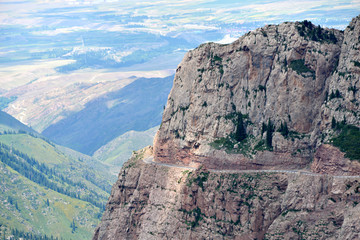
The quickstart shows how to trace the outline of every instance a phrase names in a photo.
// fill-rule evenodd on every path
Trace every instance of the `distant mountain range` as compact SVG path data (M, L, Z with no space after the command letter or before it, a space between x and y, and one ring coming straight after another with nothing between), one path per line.
M173 75L165 78L141 78L136 80L118 91L111 92L86 104L84 109L80 111L70 115L66 118L52 125L41 133L46 137L61 145L65 146L86 154L91 155L97 150L104 145L115 138L131 130L140 131L144 131L160 124L161 120L161 115L173 82Z

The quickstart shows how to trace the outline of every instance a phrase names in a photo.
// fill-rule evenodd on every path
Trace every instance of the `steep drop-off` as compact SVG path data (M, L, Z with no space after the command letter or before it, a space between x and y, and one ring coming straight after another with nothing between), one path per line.
M359 239L360 166L359 161L359 119L360 57L359 51L360 19L358 15L344 31L315 27L308 21L267 26L249 33L229 45L207 43L187 53L178 68L160 128L154 141L154 149L150 148L138 152L124 165L114 186L101 223L95 231L94 239Z
M139 152L124 165L114 186L105 212L101 223L96 230L93 239L250 239L358 239L360 231L358 221L360 217L360 184L359 179L334 177L323 175L308 175L299 173L235 172L229 172L209 171L205 169L193 170L143 163L142 158L146 157L146 152Z

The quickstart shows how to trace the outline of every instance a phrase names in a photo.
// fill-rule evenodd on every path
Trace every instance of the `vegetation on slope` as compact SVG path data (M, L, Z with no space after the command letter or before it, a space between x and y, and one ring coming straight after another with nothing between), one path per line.
M320 25L316 27L309 21L305 20L303 21L298 23L297 29L300 35L306 39L323 43L323 42L336 44L337 43L337 39L333 32L326 29L322 29Z
M6 226L2 226L0 223L0 239L4 239L19 240L62 240L62 238L54 237L53 235L49 236L45 234L38 234L30 233L26 231L19 230L15 228L9 228Z
M305 63L304 59L297 59L299 60L294 60L290 62L289 67L296 71L298 75L303 75L301 76L307 77L306 73L310 73L311 74L308 76L312 76L315 80L315 71L306 66Z
M217 139L209 145L216 149L225 149L229 153L240 153L248 156L250 146L253 138L253 136L248 136L246 132L246 126L252 123L248 120L248 116L237 112L233 112L233 113L226 115L224 119L230 120L234 123L235 127L235 131L228 136Z
M37 133L34 130L23 124L19 121L10 115L0 110L0 130L19 130L24 131L35 134Z
M340 131L339 135L331 139L332 144L337 147L343 152L345 153L345 157L350 158L348 159L356 160L360 161L360 128L351 125L347 125L343 123L335 123L335 126L334 126L336 130Z
M15 131L13 129L0 132L0 181L2 185L0 192L0 223L6 231L6 236L15 233L19 236L23 233L30 233L33 239L46 239L45 235L51 240L51 236L61 239L90 239L104 209L111 187L112 177L106 172L100 172L97 168L101 163L90 162L85 158L76 158L66 155L54 144L46 141L39 136L21 131Z
M0 190L0 224L4 226L8 229L15 229L35 235L43 235L52 236L65 239L90 239L92 234L93 230L99 221L101 216L101 210L90 203L69 197L35 183L8 166L4 163L0 163L0 178L2 186ZM77 229L73 232L70 226L73 220L77 223Z
M80 199L90 203L104 210L105 206L103 197L94 190L88 188L85 183L81 182L75 182L70 179L62 174L57 172L55 168L48 168L45 164L41 164L34 159L25 154L7 146L3 144L0 144L0 161L2 162L33 182L57 192L68 196L74 198Z
M107 172L101 172L97 170L104 166L100 163L95 164L84 158L80 157L76 159L65 154L55 145L51 142L47 142L43 139L35 136L20 132L15 134L12 132L0 135L0 143L10 146L16 150L27 155L31 158L33 158L41 164L45 164L50 168L56 168L56 171L66 176L74 181L80 181L87 180L92 182L88 184L88 187L98 187L106 192L110 192L112 183L116 177L112 177L107 174Z
M93 156L98 160L112 165L118 166L122 166L124 162L126 162L131 156L132 152L145 147L149 145L152 145L154 137L159 126L155 127L143 132L137 131L131 131L124 134L118 137L102 147L95 152Z

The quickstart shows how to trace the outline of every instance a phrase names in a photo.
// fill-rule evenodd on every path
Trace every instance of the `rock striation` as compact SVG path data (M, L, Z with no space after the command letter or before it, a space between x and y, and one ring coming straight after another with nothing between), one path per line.
M154 141L154 146L139 151L124 165L114 186L101 222L94 234L93 240L116 239L338 239L360 239L360 176L360 163L352 160L360 155L358 145L360 120L359 116L360 82L360 15L343 31L315 26L308 21L267 26L248 33L230 45L208 43L188 52L177 69L172 89L163 116L162 123ZM350 134L355 141L350 141L349 146L341 142Z

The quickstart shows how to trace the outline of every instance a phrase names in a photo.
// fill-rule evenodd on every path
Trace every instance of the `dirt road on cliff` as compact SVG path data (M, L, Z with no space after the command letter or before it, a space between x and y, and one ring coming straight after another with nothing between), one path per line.
M281 173L296 174L300 175L317 176L325 176L325 174L322 174L310 172L302 170L225 170L211 169L207 169L211 172L218 173ZM143 162L147 164L154 164L160 166L168 167L173 168L178 168L186 170L196 170L196 168L194 167L177 165L158 162L155 162L153 156L143 158ZM359 175L355 176L335 175L327 175L335 178L350 179L356 178L360 178L360 176Z

